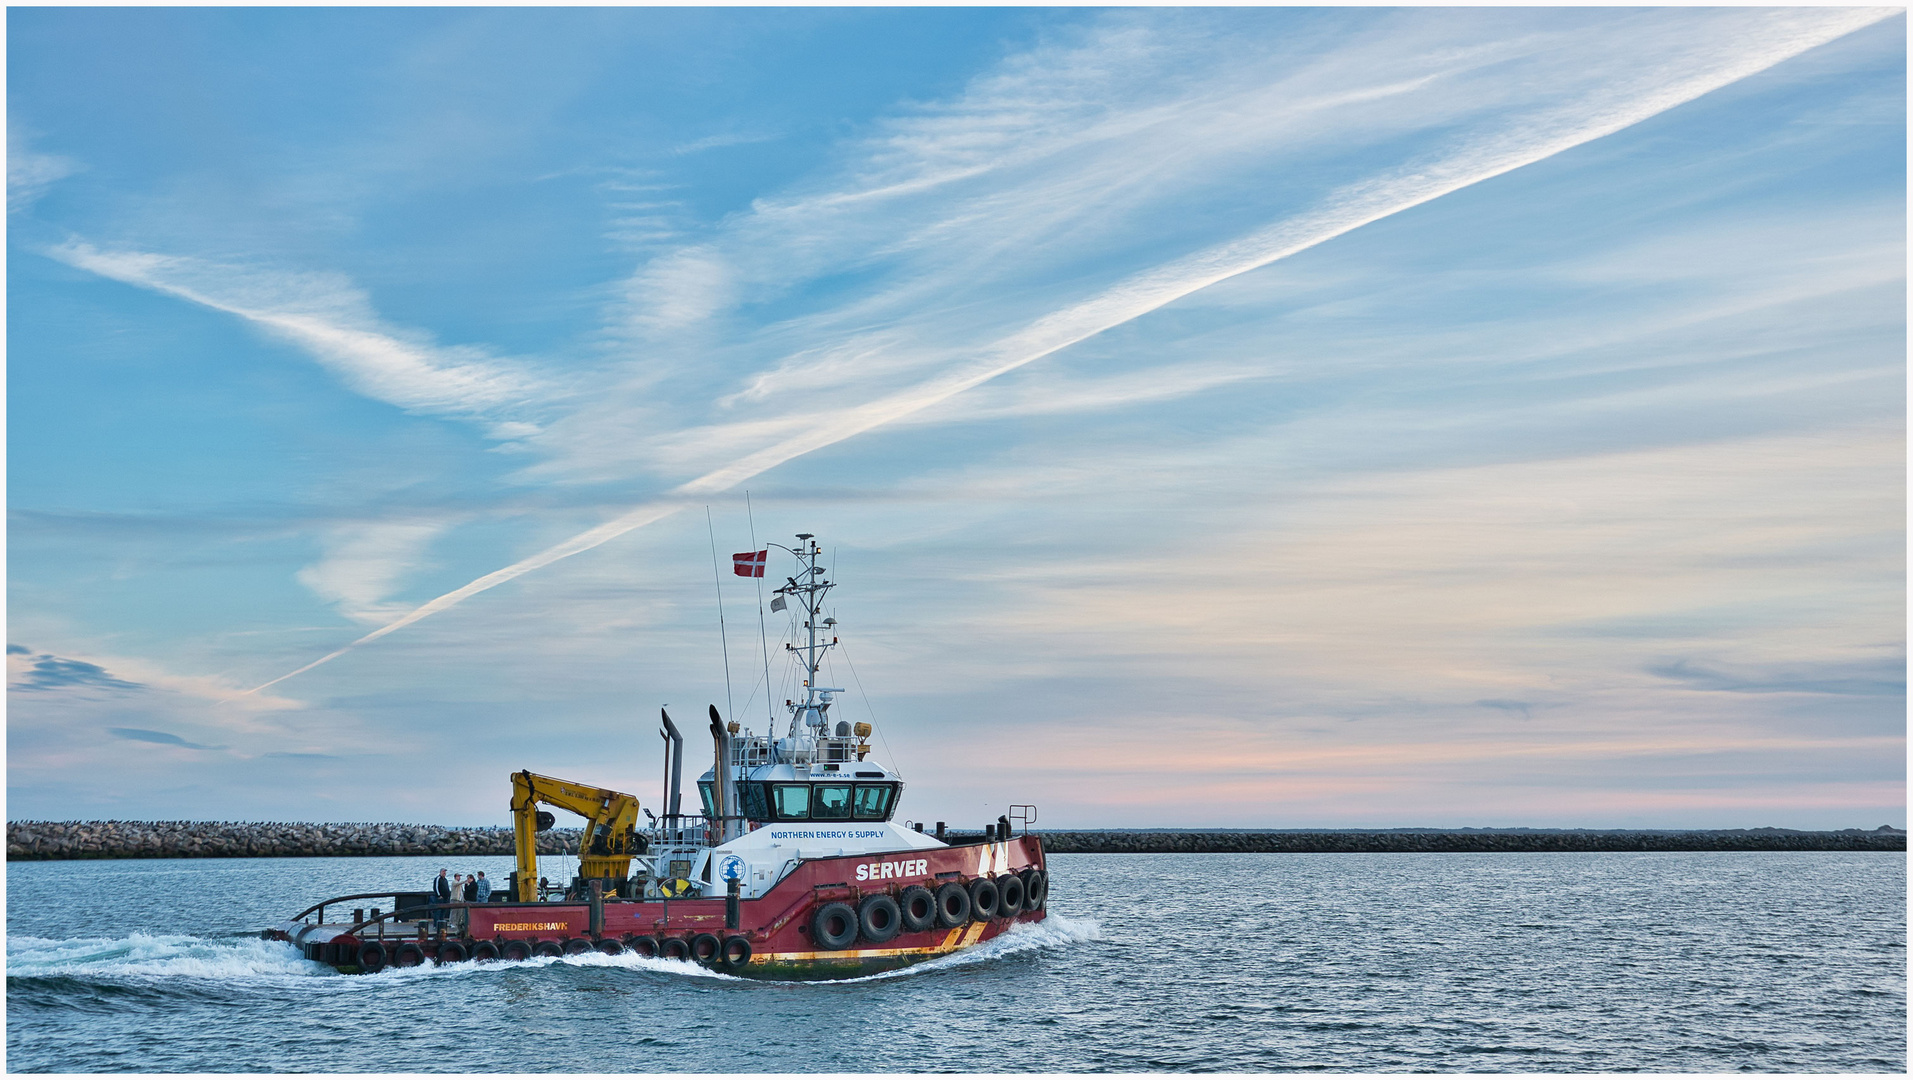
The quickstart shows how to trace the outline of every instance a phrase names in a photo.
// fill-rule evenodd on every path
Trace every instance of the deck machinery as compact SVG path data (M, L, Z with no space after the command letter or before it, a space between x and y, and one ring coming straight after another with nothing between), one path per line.
M786 649L802 674L802 696L786 702L790 717L786 734L755 734L709 709L713 765L696 781L702 813L682 813L683 735L665 712L662 719L666 756L663 814L649 814L632 795L524 771L512 775L512 812L516 868L506 886L484 902L435 903L430 893L365 893L327 899L261 936L292 942L310 958L349 972L375 972L385 967L625 951L716 966L735 973L766 978L835 978L888 970L974 946L1020 922L1044 919L1048 880L1040 837L1014 834L1007 817L967 841L904 827L893 819L904 786L900 774L870 759L872 726L830 716L839 688L819 686L821 660L838 642L835 619L821 613L828 582L812 535L799 533L796 549L773 544L795 557L798 571L773 593L801 624ZM545 805L584 817L572 880L553 884L538 873L536 834L556 823ZM364 906L385 897L391 906Z

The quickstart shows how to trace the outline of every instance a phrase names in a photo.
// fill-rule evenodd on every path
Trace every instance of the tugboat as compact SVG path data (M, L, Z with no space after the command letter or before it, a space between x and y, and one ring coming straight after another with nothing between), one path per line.
M819 686L819 664L837 642L835 618L820 618L823 597L830 589L813 534L800 534L793 550L799 570L774 592L773 611L796 605L805 641L784 646L803 673L803 699L790 701L787 734L753 733L709 708L714 763L697 781L703 814L681 814L684 739L665 711L666 765L664 814L651 815L629 794L522 771L511 777L516 870L505 888L481 902L435 902L430 893L378 892L334 897L313 905L260 936L295 944L306 957L352 974L387 968L602 952L681 960L752 978L827 979L876 974L973 947L1020 923L1044 919L1048 881L1041 837L1016 830L1007 814L975 836L905 827L893 819L904 785L900 774L869 758L871 725L834 719L829 713L841 689ZM549 886L537 871L536 834L556 824L544 804L585 817L577 853L578 873L567 886ZM738 574L761 577L769 548L737 557ZM1023 825L1035 819L1033 806L1012 808Z

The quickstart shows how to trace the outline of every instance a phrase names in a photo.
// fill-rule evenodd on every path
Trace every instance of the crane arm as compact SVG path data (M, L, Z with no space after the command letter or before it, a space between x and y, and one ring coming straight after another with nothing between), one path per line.
M640 805L633 795L532 773L527 770L513 774L512 811L517 872L517 899L524 900L538 879L536 858L537 806L541 803L571 812L587 819L580 855L580 876L584 878L609 878L619 880L628 877L631 856L642 852L642 842L635 832Z

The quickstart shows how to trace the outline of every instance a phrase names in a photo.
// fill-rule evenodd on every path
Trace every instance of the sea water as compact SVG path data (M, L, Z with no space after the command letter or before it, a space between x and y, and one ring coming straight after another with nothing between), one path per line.
M1903 1072L1907 1067L1905 854L1897 853L1704 853L1054 855L1051 918L968 952L875 978L810 984L761 983L626 954L341 975L256 932L331 894L423 888L440 867L503 878L508 858L249 859L10 863L7 874L7 1066L13 1071L335 1071L694 1072L1343 1070Z

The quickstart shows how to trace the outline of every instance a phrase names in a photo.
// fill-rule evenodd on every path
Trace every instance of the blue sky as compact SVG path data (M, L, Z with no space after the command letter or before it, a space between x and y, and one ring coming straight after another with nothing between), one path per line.
M660 703L694 719L713 701L761 729L767 706L754 591L725 574L731 687L718 637L706 508L722 554L813 531L836 565L850 711L910 781L902 817L976 822L1031 801L1051 826L1903 826L1905 795L1905 22L1889 9L563 10L12 9L8 14L9 815L504 822L508 771L523 768L654 793Z

